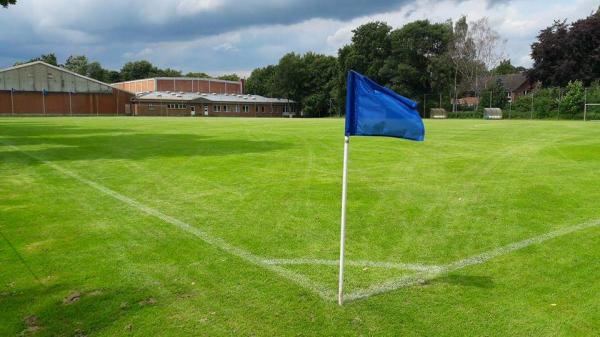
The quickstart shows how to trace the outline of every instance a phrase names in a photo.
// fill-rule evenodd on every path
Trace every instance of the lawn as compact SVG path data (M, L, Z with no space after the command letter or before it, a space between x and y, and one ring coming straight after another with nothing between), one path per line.
M341 119L123 118L0 118L0 336L132 336L373 336L600 336L600 124L592 122L444 120L426 121L426 142L414 142L389 138L353 137L350 146L346 291L349 301L341 308L336 303L343 127Z

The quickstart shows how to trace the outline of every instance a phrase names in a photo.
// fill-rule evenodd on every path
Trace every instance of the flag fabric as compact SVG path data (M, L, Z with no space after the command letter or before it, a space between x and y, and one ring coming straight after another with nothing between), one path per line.
M345 132L346 136L358 135L367 136L383 136L401 138L419 141L423 141L425 132L422 120L417 110L417 103L400 95L393 91L376 83L367 77L354 71L349 71L347 81L346 114L346 123Z

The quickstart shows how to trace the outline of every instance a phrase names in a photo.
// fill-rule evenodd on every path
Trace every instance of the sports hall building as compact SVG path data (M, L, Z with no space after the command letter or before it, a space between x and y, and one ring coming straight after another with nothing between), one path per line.
M131 114L131 101L135 95L130 92L118 89L107 84L40 61L38 61L0 70L0 115L124 115Z
M230 81L204 78L166 77L152 78L109 84L98 81L40 61L37 61L0 70L0 115L122 115L145 116L180 116L203 117L213 116L252 117L291 117L299 115L297 103L291 100L244 94L244 81Z

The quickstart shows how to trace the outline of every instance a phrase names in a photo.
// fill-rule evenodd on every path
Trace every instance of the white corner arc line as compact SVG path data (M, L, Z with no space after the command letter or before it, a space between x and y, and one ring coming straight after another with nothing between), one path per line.
M142 212L155 217L179 228L184 231L194 235L203 241L230 254L238 257L252 264L259 266L275 273L306 289L310 290L325 300L331 301L335 299L335 294L332 290L313 281L305 276L276 265L267 264L263 262L263 258L255 255L243 249L233 246L222 239L211 235L206 232L139 202L91 180L85 178L73 172L47 160L42 159L28 153L11 144L4 143L14 150L43 163L66 176L70 177L134 208Z
M417 264L386 262L362 260L345 260L345 266L362 267L368 267L389 269L409 270L423 272L437 272L439 271L444 267L435 265ZM316 265L339 266L339 260L335 259L322 259L300 258L295 259L266 259L262 261L266 264L273 265Z
M500 247L442 266L438 272L425 272L393 279L354 292L346 295L346 299L349 301L367 298L379 294L395 290L400 288L419 284L425 281L433 279L440 275L461 269L470 266L484 263L494 258L505 255L535 244L539 244L558 237L591 228L596 227L600 225L600 219L596 219L588 222L563 228L534 237Z

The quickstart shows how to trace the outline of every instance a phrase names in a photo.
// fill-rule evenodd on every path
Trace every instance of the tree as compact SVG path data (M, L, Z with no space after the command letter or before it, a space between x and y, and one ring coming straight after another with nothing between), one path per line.
M497 67L496 67L491 71L496 75L505 75L512 74L520 72L521 68L513 66L510 59L501 60Z
M39 57L33 58L25 62L17 62L13 65L19 65L32 62L38 61L42 61L49 64L56 66L58 66L57 56L53 53L48 53L50 54L43 54Z
M181 71L169 68L162 69L155 67L153 67L153 71L149 77L181 77L182 75Z
M10 5L14 5L16 4L16 0L0 0L0 5L5 8L6 8Z
M77 73L81 75L87 75L88 73L88 66L89 62L87 57L83 55L72 55L67 58L67 59L64 65L64 68L70 71Z
M106 75L106 79L107 83L115 83L123 81L120 72L112 70L108 70L107 74Z
M124 65L121 69L121 76L124 81L128 81L132 80L148 78L156 74L156 68L149 61L143 60L141 61L129 62Z
M540 81L543 85L562 86L574 80L582 80L586 86L600 77L600 6L595 13L584 19L575 22L569 25L564 21L556 21L550 26L541 31L536 40L531 46L532 50L531 55L534 61L532 69L527 73L531 81Z
M315 116L319 117L333 113L332 108L335 92L337 69L337 61L335 57L318 54L309 52L303 55L301 59L303 68L305 72L304 77L304 82L300 90L304 96L301 101L305 114L309 116Z
M337 62L335 57L310 52L303 55L293 53L289 53L283 56L277 65L273 65L253 70L246 82L246 92L259 95L285 97L300 103L305 115L321 117L330 114L336 92L336 77L338 73Z
M101 81L108 82L108 71L103 68L99 62L92 62L87 65L86 74L88 77Z
M464 15L456 23L454 27L454 39L451 51L452 59L456 67L455 80L455 88L454 93L456 99L458 92L458 76L462 77L462 90L469 91L473 91L479 97L482 79L485 83L490 80L492 74L487 70L496 68L500 62L504 59L504 46L507 41L500 37L499 33L492 29L487 18L482 18L476 21L467 23L467 19ZM452 110L456 109L455 103Z
M452 39L452 29L449 23L440 23L432 24L426 19L409 23L402 27L391 32L389 38L391 42L390 53L386 59L383 68L379 71L384 84L397 91L410 97L417 97L434 90L441 90L449 85L452 77L452 68L449 64L447 55L449 44Z
M391 47L390 34L392 28L384 22L374 21L360 26L353 31L352 46L355 51L354 70L362 73L377 82L383 82L380 72L386 60L390 54Z
M566 90L560 105L561 114L565 114L569 115L573 118L576 114L582 112L583 108L584 100L584 87L582 81L573 81L568 83Z
M484 65L486 69L493 69L503 60L505 55L504 51L504 47L506 40L501 38L498 32L492 28L487 17L485 17L471 23L470 31L475 49L475 60Z
M185 76L185 77L202 78L210 78L212 77L203 72L188 72Z
M493 108L499 108L504 109L508 102L507 90L504 87L500 79L497 79L494 83L481 92L481 99L479 105L481 109L490 107Z
M275 95L299 101L303 98L303 92L302 87L305 85L306 75L305 69L303 69L302 59L300 55L292 52L285 55L281 58L277 66L274 81L275 79Z
M275 89L275 80L276 66L272 65L268 66L254 69L246 81L245 86L246 93L255 94L265 96L274 96Z
M237 74L233 73L234 74L225 74L217 77L217 79L224 80L235 81L239 81L240 79L240 78Z
M122 80L127 81L147 78L158 77L181 77L182 75L181 71L169 68L163 69L158 68L148 61L144 60L139 61L135 61L126 63L121 69L121 76Z
M457 102L459 77L469 82L475 76L473 71L475 62L475 47L471 37L469 35L469 27L466 16L462 16L454 25L453 30L453 39L450 48L450 57L454 65L454 70L453 83L454 89L453 112L456 112L457 107L456 102Z

